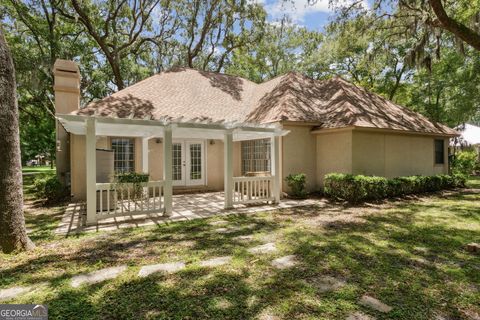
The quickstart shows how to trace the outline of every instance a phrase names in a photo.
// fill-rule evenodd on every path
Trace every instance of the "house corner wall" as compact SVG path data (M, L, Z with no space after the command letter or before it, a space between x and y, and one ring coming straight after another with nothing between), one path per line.
M352 173L352 130L345 130L343 131L323 133L315 135L317 149L316 156L317 174L316 179L319 187L323 187L325 175L331 173Z
M282 183L282 191L288 192L288 187L284 180L290 174L305 173L307 178L307 191L314 191L318 190L317 171L316 155L317 151L316 137L311 134L312 126L298 124L300 125L283 125L283 129L291 131L290 133L282 137L280 151L281 149L281 162L280 160Z

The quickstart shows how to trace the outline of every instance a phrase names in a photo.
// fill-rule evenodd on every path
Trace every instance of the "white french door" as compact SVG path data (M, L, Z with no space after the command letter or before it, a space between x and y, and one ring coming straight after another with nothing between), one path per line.
M172 144L172 164L173 186L184 186L205 185L205 145L203 140L174 140Z

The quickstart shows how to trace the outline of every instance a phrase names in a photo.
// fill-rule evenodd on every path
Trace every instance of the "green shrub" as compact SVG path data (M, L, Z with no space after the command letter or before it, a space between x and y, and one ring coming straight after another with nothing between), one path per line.
M115 175L114 179L116 186L117 191L121 193L122 197L126 197L129 195L132 200L139 199L143 198L144 192L144 187L145 183L149 181L149 174L132 172L126 172L124 173L120 173Z
M306 197L306 176L303 172L298 174L289 174L285 179L287 183L287 184L291 190L291 195L294 197L298 198L302 198Z
M472 150L470 151L462 151L456 154L452 162L452 173L457 174L462 174L468 176L472 175L475 169L477 164L478 158L477 152Z
M466 176L457 174L452 175L416 176L399 177L391 179L381 177L333 173L325 175L324 188L324 192L327 196L338 199L346 200L354 203L369 200L377 200L389 197L395 197L426 192L430 192L459 187L464 187L466 182Z
M141 183L148 182L149 180L149 174L143 173L130 172L126 172L124 173L119 173L115 175L115 181L119 183Z
M45 199L46 203L57 203L64 200L68 197L69 193L69 189L62 185L60 181L58 180L57 176L42 176L36 178L34 182L34 190L35 196L39 199Z

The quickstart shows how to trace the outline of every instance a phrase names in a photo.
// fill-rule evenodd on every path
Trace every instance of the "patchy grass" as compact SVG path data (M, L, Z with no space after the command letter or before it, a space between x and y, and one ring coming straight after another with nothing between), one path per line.
M35 220L27 214L29 226L36 229L37 250L12 256L0 255L0 289L18 285L34 285L46 281L46 287L7 302L12 303L47 303L51 319L64 318L87 319L176 319L221 318L238 319L278 317L285 319L341 319L358 310L381 319L431 319L438 315L453 319L472 319L480 313L480 257L464 251L465 244L480 239L480 190L469 190L439 194L401 201L353 207L331 204L321 207L308 207L251 215L241 215L174 223L153 227L120 230L107 233L84 234L66 239L52 236L50 227L58 218L62 208L34 209L44 213ZM71 277L77 274L127 264L128 270L115 279L74 289L69 284ZM137 274L143 264L185 261L186 268L174 274L156 274L138 279ZM357 300L364 294L369 294L394 308L389 314L381 314L359 305ZM320 277L327 275L342 279L347 285L334 292L320 293L315 284ZM291 254L296 255L300 265L292 269L278 270L271 266L272 259ZM198 261L226 255L234 256L231 263L213 268L201 268ZM246 249L267 242L275 242L279 252L263 255L251 255ZM233 228L231 234L214 231L220 227ZM211 225L212 220L228 220L226 225ZM251 240L238 239L242 235L253 235Z
M34 166L30 167L22 167L22 173L53 173L55 172L55 168L52 169L50 166Z
M22 169L23 173L23 179L24 201L25 202L24 211L27 230L28 228L30 238L36 243L54 239L54 231L58 225L66 206L64 203L51 206L45 206L43 199L36 199L34 192L34 182L37 177L46 177L55 174L55 169L51 169L48 165L47 167L25 167Z
M480 189L480 176L475 176L470 178L467 184L467 187L472 188Z
M39 167L23 167L22 170L24 197L26 201L31 201L35 200L34 193L34 182L37 177L45 177L56 174L56 169L52 169L48 166L41 166Z

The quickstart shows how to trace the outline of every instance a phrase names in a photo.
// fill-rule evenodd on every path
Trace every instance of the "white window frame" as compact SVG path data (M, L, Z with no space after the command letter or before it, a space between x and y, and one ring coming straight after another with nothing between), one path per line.
M241 167L242 175L255 172L271 172L271 142L269 138L262 139L243 141L241 143Z
M135 158L135 140L134 138L122 137L112 137L110 140L111 149L114 150L114 172L116 173L131 172L135 172L135 165L136 167ZM127 160L125 158L125 152L124 155L124 159L118 159L120 153L122 153L121 151L117 150L114 146L114 141L116 140L121 140L125 141L127 140L131 142L131 150L132 151L127 154L131 155L131 159ZM119 170L118 167L118 163L123 163L124 169ZM132 163L131 164L130 168L126 169L124 168L129 167L124 165L128 162Z

